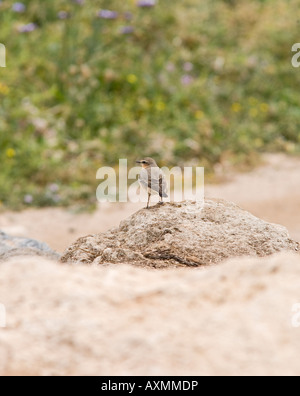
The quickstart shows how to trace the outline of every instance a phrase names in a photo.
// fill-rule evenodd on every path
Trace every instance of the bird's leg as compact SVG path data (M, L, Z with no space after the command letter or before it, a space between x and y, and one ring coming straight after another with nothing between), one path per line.
M163 197L160 197L160 201L159 204L162 205L163 205L164 201L163 203Z
M150 206L151 193L149 193L148 196L147 209L151 208L150 207L149 204Z

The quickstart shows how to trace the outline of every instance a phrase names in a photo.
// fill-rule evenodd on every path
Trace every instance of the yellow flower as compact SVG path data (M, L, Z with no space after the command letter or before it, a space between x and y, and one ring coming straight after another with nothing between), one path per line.
M236 113L239 113L242 109L242 107L240 103L233 103L231 107L231 110Z
M267 103L263 103L260 105L260 109L263 113L267 113L269 110L269 105Z
M199 110L195 112L195 118L198 120L200 120L204 118L204 112L200 110Z
M164 111L166 108L166 104L164 102L160 101L156 103L156 109L159 111Z
M149 100L148 99L143 97L144 98L140 98L139 100L139 104L142 105L140 106L146 109L150 108L150 104L151 105Z
M6 157L10 159L15 157L16 155L16 151L14 149L10 148L6 150Z
M255 116L256 118L258 114L258 110L255 108L251 108L253 109L250 109L249 113L251 117L255 118Z
M1 95L5 95L4 96L9 94L10 90L8 86L7 85L0 82L0 95L3 94Z
M253 106L257 105L258 101L255 97L250 97L248 100L249 104L252 106Z
M138 80L136 75L132 74L129 74L127 77L127 81L131 84L135 84L137 81Z

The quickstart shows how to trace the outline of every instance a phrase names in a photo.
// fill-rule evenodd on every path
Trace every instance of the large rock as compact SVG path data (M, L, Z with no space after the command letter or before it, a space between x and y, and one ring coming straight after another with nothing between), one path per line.
M299 243L290 239L288 232L284 227L268 223L255 217L232 203L220 200L207 200L202 208L194 203L186 202L178 204L169 203L162 206L158 205L148 210L141 210L120 224L120 227L103 234L87 236L78 240L67 250L62 258L62 262L78 262L90 264L108 264L127 263L142 266L157 267L170 267L185 266L194 267L218 263L227 258L243 256L267 256L280 251L299 251Z
M10 236L0 230L0 261L3 261L11 257L18 256L34 255L41 256L54 259L59 259L59 254L52 250L47 244L32 239Z

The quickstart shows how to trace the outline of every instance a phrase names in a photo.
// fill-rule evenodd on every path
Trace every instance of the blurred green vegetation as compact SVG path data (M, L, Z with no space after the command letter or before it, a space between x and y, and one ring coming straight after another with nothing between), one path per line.
M299 104L300 70L291 66L291 46L300 40L298 14L299 0L159 0L153 8L138 7L136 0L60 0L47 1L23 0L26 10L9 0L3 0L0 5L1 42L7 46L7 68L0 68L0 163L0 202L4 207L19 208L25 205L67 205L77 203L86 205L95 201L96 181L95 176L98 168L105 165L116 166L119 158L126 158L133 163L139 156L154 156L161 165L190 164L207 167L208 172L213 172L215 165L227 162L234 164L246 163L258 153L266 151L300 152L300 109ZM104 19L97 13L104 9L118 12L117 19Z

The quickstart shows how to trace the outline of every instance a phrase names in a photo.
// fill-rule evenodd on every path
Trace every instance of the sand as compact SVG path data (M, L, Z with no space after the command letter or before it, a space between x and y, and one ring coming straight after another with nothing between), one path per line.
M296 304L300 302L300 254L280 253L273 257L236 259L209 268L158 270L148 270L122 264L118 265L91 267L80 265L74 267L60 264L41 258L14 258L0 266L0 300L7 308L7 328L0 330L0 375L227 375L300 375L300 310Z

